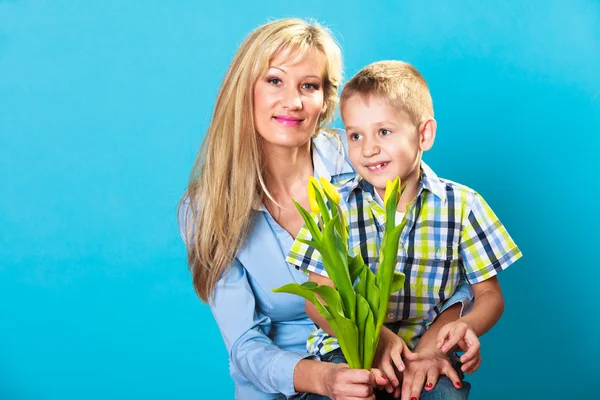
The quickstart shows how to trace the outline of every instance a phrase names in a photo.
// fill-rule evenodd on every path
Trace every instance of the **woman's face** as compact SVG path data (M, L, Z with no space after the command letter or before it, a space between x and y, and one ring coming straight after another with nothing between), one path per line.
M307 143L316 129L320 114L325 111L324 94L323 90L325 66L325 58L318 50L312 50L303 58L297 61L286 51L276 54L270 62L266 75L258 79L254 87L254 120L255 128L266 144L284 147L299 147Z

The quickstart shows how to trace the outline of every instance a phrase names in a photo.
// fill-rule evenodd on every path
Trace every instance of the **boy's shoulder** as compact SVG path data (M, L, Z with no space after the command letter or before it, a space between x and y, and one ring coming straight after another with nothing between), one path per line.
M440 177L424 162L422 162L422 181L424 188L435 195L442 200L442 204L450 202L470 203L477 194L475 190L468 186L449 179ZM426 197L426 200L432 200L432 197Z

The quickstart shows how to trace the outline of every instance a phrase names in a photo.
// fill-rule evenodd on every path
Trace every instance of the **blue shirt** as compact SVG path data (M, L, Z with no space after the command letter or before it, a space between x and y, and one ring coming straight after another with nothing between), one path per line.
M270 215L264 207L252 213L253 222L248 236L235 259L217 283L211 308L224 340L230 358L230 373L235 383L235 399L280 399L295 395L293 376L294 368L300 360L310 357L305 348L306 340L315 327L305 312L305 303L303 298L289 294L273 293L272 289L292 282L301 283L307 281L307 275L284 261L294 239ZM344 157L336 137L321 133L313 139L313 159L315 175L328 177L332 183L355 176L354 170ZM185 202L180 215L180 226L185 227L186 211ZM346 139L342 132L340 139Z

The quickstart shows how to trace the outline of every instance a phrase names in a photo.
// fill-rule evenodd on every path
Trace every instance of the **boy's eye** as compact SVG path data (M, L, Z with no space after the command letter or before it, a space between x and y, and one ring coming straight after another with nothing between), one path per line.
M361 138L361 134L359 133L353 133L349 135L350 140L354 140L352 141L359 140Z
M392 133L391 132L391 131L387 129L382 129L381 128L380 133L382 136L386 136Z

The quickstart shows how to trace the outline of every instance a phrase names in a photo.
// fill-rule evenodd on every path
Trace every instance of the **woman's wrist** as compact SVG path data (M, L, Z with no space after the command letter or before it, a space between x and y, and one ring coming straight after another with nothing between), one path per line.
M322 362L310 359L303 359L298 362L294 371L294 386L296 391L302 393L313 393L321 395L328 395L329 393L327 383L333 373L342 366L337 364L326 362Z

